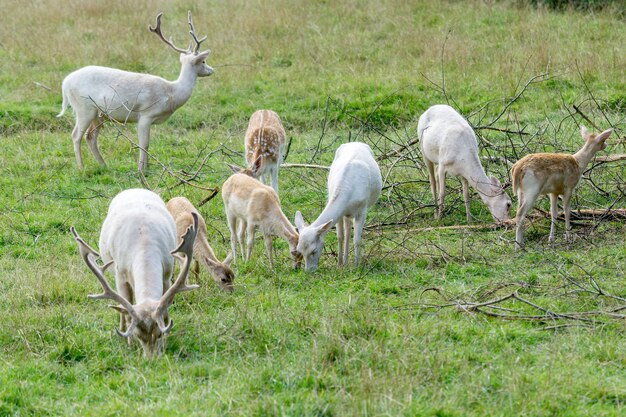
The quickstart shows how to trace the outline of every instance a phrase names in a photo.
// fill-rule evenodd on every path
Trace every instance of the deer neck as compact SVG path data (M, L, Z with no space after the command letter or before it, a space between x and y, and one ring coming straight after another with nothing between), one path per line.
M192 94L197 78L197 73L192 69L190 65L183 64L178 79L172 83L172 87L171 96L176 107L177 108L186 103Z
M590 146L586 143L578 152L576 152L573 156L577 162L579 167L579 172L582 173L588 164L593 158L597 152L597 150L594 150L592 146Z
M477 158L466 164L461 175L466 179L471 187L478 191L481 199L485 204L498 193L495 191L490 179L486 174L480 162Z
M321 226L332 220L331 227L335 225L344 215L345 211L345 204L341 200L340 196L335 196L330 198L321 214L318 217L311 225L316 227Z

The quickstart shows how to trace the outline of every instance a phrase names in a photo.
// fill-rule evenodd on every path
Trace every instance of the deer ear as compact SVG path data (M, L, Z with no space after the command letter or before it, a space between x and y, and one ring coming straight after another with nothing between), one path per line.
M611 127L610 129L608 129L599 134L596 138L597 141L602 142L606 141L610 136L612 134L613 130Z
M208 56L210 54L210 50L208 50L203 52L202 52L195 56L192 60L192 64L194 64L194 65L205 60Z
M257 178L262 167L262 157L258 156L255 160L250 168L252 173L253 178Z
M588 130L585 126L581 124L580 129L581 136L582 136L585 141L589 134Z
M306 223L304 222L303 217L300 211L297 211L295 215L295 224L298 230L298 232L300 232L306 227Z
M318 228L318 232L317 230L318 235L321 235L328 232L332 226L333 219L332 221L332 219L330 220Z
M235 174L240 172L241 170L242 172L242 168L241 168L236 165L228 163L225 164L230 168L230 170Z
M500 182L495 176L491 176L490 178L491 182L492 185L496 187L502 187L502 186Z

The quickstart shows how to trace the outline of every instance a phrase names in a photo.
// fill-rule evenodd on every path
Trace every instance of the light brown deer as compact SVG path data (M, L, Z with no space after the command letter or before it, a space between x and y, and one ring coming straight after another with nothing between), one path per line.
M252 252L255 231L258 226L264 236L265 244L271 266L274 267L272 251L272 236L277 235L288 242L295 269L300 267L302 256L296 249L298 244L299 235L282 211L277 193L272 188L249 176L237 172L229 178L222 186L222 195L231 236L231 247L234 261L236 261L236 247L238 241L245 261L249 260ZM246 247L245 252L243 245L245 239Z
M549 194L551 205L551 228L548 242L554 242L558 208L557 204L558 196L562 196L564 214L565 218L565 236L568 241L570 237L570 201L574 188L578 183L587 165L597 152L606 148L606 141L614 130L610 128L599 134L589 133L586 127L581 125L580 132L585 142L582 148L574 154L537 153L527 155L515 163L511 171L513 190L518 196L518 208L516 216L516 249L523 248L524 236L523 222L528 212L533 206L536 200L540 195Z
M215 282L224 290L232 293L233 289L234 273L230 267L230 263L232 259L232 253L229 253L222 263L217 258L207 239L207 230L205 221L198 211L188 199L184 197L175 197L168 201L166 208L173 217L176 224L177 233L180 234L186 230L193 222L193 214L197 214L199 223L196 238L193 249L193 257L195 261L194 271L197 276L199 273L199 263L203 264L210 272Z
M278 170L283 157L283 151L285 143L285 131L281 121L277 113L271 110L258 110L251 116L245 136L245 155L248 166L251 169L253 178L262 178L264 184L268 184L267 177L271 176L271 186L278 193Z

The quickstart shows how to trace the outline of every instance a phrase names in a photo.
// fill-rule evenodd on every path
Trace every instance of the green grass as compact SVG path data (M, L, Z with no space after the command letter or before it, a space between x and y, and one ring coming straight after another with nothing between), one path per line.
M104 128L99 143L108 168L99 168L83 143L86 170L77 171L70 139L72 114L59 118L61 80L72 70L92 63L176 78L178 57L146 30L158 11L164 11L163 31L182 45L188 4L172 1L165 7L149 0L130 11L124 1L87 1L71 7L52 0L25 5L16 1L2 6L7 22L0 26L0 306L0 416L77 415L380 416L621 416L626 411L624 321L604 318L589 327L546 328L553 324L500 319L448 309L419 308L424 304L445 302L431 287L456 300L485 301L518 289L520 296L555 312L576 312L616 308L622 301L573 290L572 280L588 287L592 276L607 293L626 298L624 221L576 221L574 242L563 242L561 221L555 247L548 246L549 220L537 217L527 229L528 251L513 252L514 230L418 229L466 223L459 182L450 179L445 218L435 222L427 177L416 146L407 160L385 159L380 162L387 189L368 217L368 225L404 223L365 231L363 266L337 269L335 233L328 235L319 273L290 270L287 244L276 240L276 270L270 270L261 242L257 242L251 262L237 264L234 294L222 294L203 271L199 289L178 296L170 312L176 322L162 358L145 360L139 346L128 347L113 331L118 322L115 312L85 296L99 291L98 283L81 261L68 229L72 224L94 247L110 201L120 190L144 186L136 169L135 126ZM574 152L581 145L574 103L601 128L616 127L605 154L625 154L623 136L626 95L626 37L617 3L587 12L528 7L519 2L358 1L318 2L218 2L192 8L198 34L207 33L215 75L199 81L191 99L164 124L152 128L151 154L167 168L152 160L145 179L165 200L181 194L198 204L207 192L178 182L169 172L198 172L197 185L219 187L230 174L224 162L243 163L243 134L252 111L270 107L280 113L292 142L288 162L331 163L336 147L349 139L367 141L379 156L415 139L417 118L428 106L450 100L476 126L488 124L533 75L548 74L529 87L493 126L532 134L527 136L480 129L482 154L512 160L534 151ZM299 209L309 221L319 214L325 202L326 171L283 168L280 174L281 202L290 220ZM624 207L625 164L620 162L596 166L580 183L573 201L574 208ZM220 195L200 208L219 258L226 256L229 238ZM476 224L490 223L491 215L475 194L472 209ZM506 181L510 167L499 160L484 161L487 171ZM509 300L502 305L529 314L539 313L528 306ZM547 198L537 204L547 210Z

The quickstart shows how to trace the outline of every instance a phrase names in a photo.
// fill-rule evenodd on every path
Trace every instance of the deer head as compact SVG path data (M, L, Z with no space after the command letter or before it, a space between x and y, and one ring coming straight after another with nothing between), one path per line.
M167 310L177 293L195 289L197 285L187 286L186 282L192 257L193 245L198 227L198 217L194 212L193 216L194 222L189 227L182 237L182 242L170 253L181 262L180 272L174 284L163 294L159 300L148 300L135 305L111 288L104 276L104 272L113 264L113 260L102 266L97 265L95 258L101 256L80 237L73 226L70 229L78 245L81 256L89 268L97 278L104 290L102 294L89 295L89 299L111 299L119 304L110 306L131 320L127 328L116 329L116 333L120 336L126 338L133 336L139 340L144 350L144 356L151 356L162 354L164 346L165 336L172 329L173 321L169 318Z

